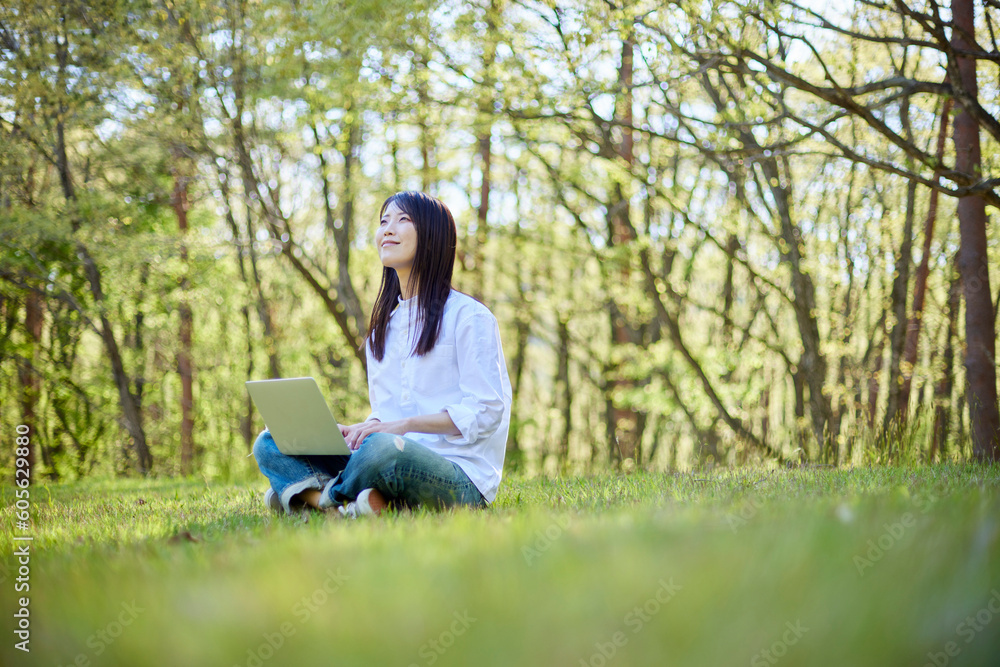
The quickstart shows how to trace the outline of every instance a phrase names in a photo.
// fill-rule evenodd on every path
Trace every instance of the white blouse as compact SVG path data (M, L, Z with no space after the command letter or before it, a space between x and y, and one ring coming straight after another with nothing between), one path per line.
M500 482L510 421L512 392L501 345L497 321L488 308L468 295L452 290L445 305L441 329L435 347L426 355L418 356L414 350L420 330L419 310L416 298L401 301L390 317L387 331L385 353L381 362L376 361L366 341L369 392L372 414L367 418L389 421L446 411L461 433L455 436L407 432L406 437L413 439L460 466L488 502L493 503Z

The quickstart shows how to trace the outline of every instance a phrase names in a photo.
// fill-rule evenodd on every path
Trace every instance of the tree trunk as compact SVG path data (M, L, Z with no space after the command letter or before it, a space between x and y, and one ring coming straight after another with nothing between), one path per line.
M772 387L769 378L771 374L766 365L763 370L765 383L765 387L762 393L760 405L761 413L761 431L760 439L765 447L770 447L769 443L770 437L770 404Z
M886 411L883 424L883 440L887 437L890 426L896 422L900 407L901 382L900 369L906 337L907 321L907 296L912 258L912 243L915 214L916 181L910 179L907 184L906 207L903 232L899 250L895 263L891 299L894 322L890 337L890 363L887 376L888 397ZM905 97L900 110L901 121L908 140L911 135L909 117L909 100Z
M838 356L836 385L841 391L832 416L831 429L831 441L836 449L826 460L836 465L840 465L841 457L840 437L844 418L849 409L848 404L847 374L849 366L853 360L853 355L848 352L850 348L851 330L854 325L852 318L854 311L854 286L857 273L849 239L849 235L842 225L838 223L838 240L841 244L848 277L848 283L844 292L841 316L840 341L843 350ZM856 165L852 165L843 210L848 211L853 210L854 190L858 170Z
M793 199L790 169L786 157L781 163L775 156L757 157L757 162L773 201L780 224L780 238L776 243L782 261L788 265L791 273L791 285L794 297L792 304L803 348L798 365L801 380L809 390L809 403L813 434L819 447L821 459L825 454L829 438L829 427L832 417L832 403L825 393L827 362L821 348L814 283L803 265L803 254L804 245L801 232L792 215ZM729 114L728 105L705 73L700 78L700 83L721 114ZM742 129L736 131L744 148L758 155L764 153L764 149L750 130ZM742 90L748 90L747 82L741 81Z
M517 409L526 361L527 342L530 330L529 319L519 316L516 320L516 338L514 355L512 361L512 383L513 403L511 411L511 422L505 462L510 465L512 470L517 471L523 469L525 462L525 454L520 439L521 422L518 416L519 412Z
M433 144L433 139L431 135L431 125L427 117L430 101L427 90L426 75L426 63L419 54L416 58L416 68L418 103L416 111L418 116L419 138L421 157L421 177L422 191L430 195L434 181L432 160Z
M921 328L932 243L938 210L939 192L932 189L930 193L925 227L921 261L916 274L912 310L912 314L909 320L902 364L902 383L899 399L900 415L905 418L908 410L913 372L917 359L919 337ZM949 114L953 101L950 97L945 99L942 107L939 133L937 138L936 155L939 162L943 162L945 145L949 123ZM933 178L936 183L940 177L940 172L936 170Z
M561 315L557 315L557 330L559 343L556 378L556 383L561 388L560 405L560 410L562 418L562 426L558 444L557 457L561 471L569 468L569 442L572 429L572 390L569 374L570 350L570 338L567 320Z
M150 261L144 261L141 266L139 278L139 287L136 298L136 313L134 319L134 328L133 343L134 357L137 361L138 368L135 373L134 386L134 395L136 407L141 412L143 408L144 391L147 381L145 375L145 315L144 308L146 289L148 282L150 270Z
M262 210L265 206L260 196L260 188L254 172L246 140L243 119L245 104L245 90L246 68L244 49L245 44L241 41L238 48L238 54L234 53L234 66L233 87L235 111L229 118L233 131L233 144L236 154L236 160L242 179L242 186L244 194L247 247L250 262L251 274L256 294L256 309L263 328L265 350L268 355L270 378L281 378L280 356L277 350L277 332L272 320L270 305L265 297L258 265L255 244L256 237L253 212L251 202L260 199ZM241 31L244 20L243 4L237 4L238 11L234 19L233 32ZM227 201L231 201L228 188L229 178L226 172L227 178L221 182L222 192Z
M125 370L119 347L114 335L112 325L103 311L100 317L102 339L111 364L112 371L118 390L120 404L122 408L125 425L132 439L132 443L136 453L136 466L141 475L148 475L152 470L153 460L146 441L141 411L135 396L131 393L128 376ZM96 302L103 305L104 298L99 272L92 258L85 254L85 270ZM86 251L80 243L77 249L86 254Z
M728 345L732 340L733 325L732 310L734 299L734 269L736 262L735 255L739 248L739 241L736 235L730 232L727 237L725 249L726 258L726 267L723 285L722 328L722 339L724 345Z
M874 352L874 364L868 382L868 425L870 429L874 429L877 412L880 385L879 380L883 365L884 349L885 338L884 329L880 331L877 330L874 335L880 336L879 341ZM879 329L884 325L880 325Z
M995 339L993 308L987 253L985 199L972 195L959 198L958 209L960 233L959 269L962 277L965 300L967 399L974 457L981 461L1000 461L1000 409L997 402ZM981 178L981 150L978 124L973 115L962 106L954 121L955 162L957 171ZM957 51L978 49L965 35L975 35L974 0L952 0L952 10L954 25L952 44ZM956 55L957 67L965 94L974 100L979 98L975 59Z
M802 265L803 261L802 251L804 246L800 229L792 217L792 195L787 166L784 177L779 173L777 161L772 158L764 160L761 164L778 212L781 226L782 254L791 271L794 299L793 304L803 348L799 363L804 382L809 391L809 409L814 437L819 448L821 459L825 454L828 444L827 431L831 419L832 411L829 397L824 394L827 368L826 360L821 348L814 283Z
M617 425L618 413L612 398L612 391L613 383L606 379L601 388L604 399L605 427L605 435L607 443L608 457L608 466L612 467L624 459L618 439ZM603 377L608 378L613 371L611 364L605 364L602 368Z
M489 239L488 216L491 182L491 157L492 147L491 134L492 126L490 125L483 130L478 139L480 162L482 173L480 189L480 200L477 209L477 223L475 249L473 264L475 272L474 279L473 295L482 302L484 297L485 277L485 247Z
M949 288L947 304L947 321L945 338L943 348L943 374L936 384L934 392L935 415L930 449L928 459L933 462L939 451L942 461L946 454L952 410L951 401L953 384L954 342L957 332L957 324L960 307L961 287L960 273L955 269Z
M354 163L355 153L360 143L361 129L358 124L359 114L347 129L347 140L342 154L343 162L343 194L342 224L340 229L334 229L334 237L337 249L338 263L338 300L344 305L351 320L358 339L363 339L367 329L365 316L350 274L350 251L354 233L354 212L356 192ZM328 185L324 177L324 194ZM365 368L367 356L361 365ZM330 212L328 207L327 216L329 221ZM329 202L328 196L325 201Z
M248 201L256 200L259 204L263 218L273 236L281 240L283 255L313 290L333 317L362 368L366 368L367 361L362 342L365 327L356 314L352 317L348 307L350 301L348 289L341 289L336 285L324 284L293 250L295 243L287 220L282 217L276 206L276 193L270 192L272 201L268 203L260 194L262 189L253 167L240 112L229 118L233 125L233 139ZM255 255L251 253L251 262L255 278L259 282ZM251 216L248 203L247 221L249 233ZM320 271L320 276L329 284L329 278Z
M277 343L278 332L274 326L271 311L271 305L265 296L262 281L258 267L258 255L254 244L256 236L253 221L253 211L248 203L245 210L247 234L247 245L252 277L255 290L257 312L263 328L265 349L268 356L270 379L282 378L280 359Z
M19 378L22 389L21 406L21 422L32 430L29 439L27 456L29 480L36 477L36 449L42 446L38 439L41 432L36 421L36 409L41 387L37 366L44 319L42 297L33 290L26 293L24 322L29 341L29 351L19 370Z
M491 189L492 136L494 108L494 79L492 73L496 50L497 0L492 0L486 12L486 26L484 50L482 57L483 78L478 105L477 132L477 140L481 174L480 195L477 210L477 222L474 263L475 269L473 295L482 302L484 297L485 287L485 249L489 236L488 217Z
M665 385L685 416L690 426L695 443L695 449L700 463L703 463L711 458L712 463L716 465L720 463L720 453L718 449L718 436L716 432L716 426L717 420L714 420L710 427L706 430L700 426L695 415L688 406L666 368L659 371ZM674 455L676 458L676 443L674 443Z
M181 432L180 471L183 476L192 473L195 449L194 441L192 340L193 332L193 314L187 298L187 291L189 284L187 273L188 251L186 243L188 228L187 214L189 207L187 177L178 173L174 174L175 184L172 203L177 217L180 240L180 256L184 274L180 284L181 296L178 308L179 318L179 348L177 356L177 367L181 385ZM174 159L180 159L176 154Z
M513 234L514 248L514 261L513 270L516 286L515 328L516 332L514 354L511 363L512 404L511 409L511 421L506 448L505 465L509 465L512 471L521 471L525 463L525 455L520 439L521 424L519 406L522 384L526 362L526 353L532 315L526 296L524 287L525 281L522 276L522 240L521 217L518 213L515 217ZM519 174L515 174L512 184L516 209L516 213L520 212L521 200L519 182Z
M244 333L246 340L246 359L247 367L245 376L248 381L254 379L254 349L250 313L249 301L254 299L252 285L251 287L244 257L244 244L252 243L251 240L244 241L238 224L233 213L228 183L229 179L228 173L219 169L219 176L220 189L225 203L225 218L233 237L236 250L237 263L241 279L247 291L247 300L240 309L244 324ZM252 399L247 391L245 398L246 411L240 421L240 430L249 451L252 447L254 441L253 426L253 420L254 408Z
M616 146L616 152L630 170L634 163L634 142L631 128L633 123L632 101L634 44L630 37L623 40L619 74L619 88L616 104L616 118L620 121L621 137ZM630 381L614 378L609 383L609 398L612 402L610 413L612 438L614 442L611 452L617 454L623 460L630 458L636 460L642 436L641 429L642 421L637 411L631 408L620 406L611 398L616 388L631 385ZM609 248L632 244L636 236L630 217L630 203L620 182L615 181L611 187L614 197L608 207ZM612 345L625 345L639 343L638 332L628 323L622 310L612 300L609 311ZM625 284L629 282L630 270L627 264L622 265L618 279ZM618 370L612 369L613 374Z
M108 319L100 272L93 258L82 241L77 240L75 244L78 257L81 261L95 306L99 313L100 335L111 366L112 373L118 392L125 425L131 437L136 456L137 469L143 476L151 472L153 461L146 442L141 411L130 388L130 379L125 370L119 346L111 323ZM69 116L65 104L60 104L56 125L56 159L63 195L70 212L71 228L75 235L79 231L81 224L78 213L75 209L76 203L75 189L66 149L65 132L65 119ZM57 39L57 57L60 81L64 81L69 49L68 39L64 34L62 39Z
M345 334L350 345L356 340L360 349L363 368L367 358L364 354L362 345L366 327L364 313L350 274L350 254L354 225L354 211L356 191L354 180L354 155L360 140L360 129L355 122L351 122L345 129L346 140L341 155L343 162L342 218L337 225L331 202L332 192L326 159L321 149L318 154L322 181L325 217L325 222L329 235L332 236L337 253L337 313L346 313L346 321L351 324ZM320 136L315 124L312 128L315 140L320 146Z
M398 134L398 127L394 127L389 147L392 159L393 187L393 192L399 192L401 189L402 180L400 172L400 164L399 151L400 153Z
M773 449L756 437L738 416L732 415L725 406L713 386L709 377L684 343L682 331L678 317L670 313L656 285L656 278L651 266L648 248L642 248L639 253L640 264L645 278L647 292L652 298L655 312L661 326L665 329L675 349L680 353L697 377L705 392L716 409L719 418L733 430L735 434L757 449L768 452L781 461L785 460L779 449ZM714 427L709 432L714 431Z

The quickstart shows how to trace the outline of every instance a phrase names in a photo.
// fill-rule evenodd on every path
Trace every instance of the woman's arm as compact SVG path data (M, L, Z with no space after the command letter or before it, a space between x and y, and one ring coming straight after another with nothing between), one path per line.
M462 398L443 407L458 428L458 433L447 435L448 442L454 445L466 445L475 443L493 434L509 414L511 399L509 382L507 378L497 321L484 307L458 323L455 333L459 382Z
M460 435L460 431L450 416L447 412L441 412L417 416L387 422L372 420L348 426L340 425L340 429L350 450L356 450L368 435L379 432L400 435L407 433L419 433L442 434L450 436Z

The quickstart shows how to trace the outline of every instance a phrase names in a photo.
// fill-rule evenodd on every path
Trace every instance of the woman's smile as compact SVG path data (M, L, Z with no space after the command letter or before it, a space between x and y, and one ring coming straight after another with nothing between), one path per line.
M392 202L386 209L380 221L376 237L376 243L382 263L385 267L407 272L412 266L415 257L417 244L417 234L416 229L409 215Z

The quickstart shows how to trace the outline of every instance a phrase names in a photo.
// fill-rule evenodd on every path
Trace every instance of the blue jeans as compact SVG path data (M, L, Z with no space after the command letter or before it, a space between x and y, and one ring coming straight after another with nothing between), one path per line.
M374 433L365 438L358 450L349 456L317 455L285 455L279 451L269 431L265 430L258 437L252 450L261 472L269 479L285 510L289 512L292 498L306 489L322 490L320 506L327 507L355 499L360 491L369 488L377 489L393 506L442 508L460 505L483 508L486 504L478 489L459 466L412 439L385 433Z

